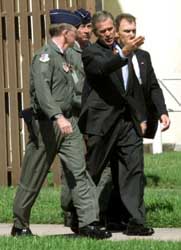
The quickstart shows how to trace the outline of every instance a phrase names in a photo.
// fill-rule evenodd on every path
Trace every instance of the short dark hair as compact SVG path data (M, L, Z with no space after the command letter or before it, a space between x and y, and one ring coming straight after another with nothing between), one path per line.
M128 13L122 13L118 15L115 19L116 30L118 31L119 30L120 22L124 19L125 19L129 22L131 23L134 22L136 23L136 17Z
M92 30L96 36L97 27L96 26L97 23L108 19L109 17L113 22L114 24L114 18L112 14L110 12L106 11L97 11L92 17Z
M64 30L73 31L77 29L73 26L73 25L65 23L61 23L59 24L54 24L50 25L49 32L50 36L53 37L59 36Z

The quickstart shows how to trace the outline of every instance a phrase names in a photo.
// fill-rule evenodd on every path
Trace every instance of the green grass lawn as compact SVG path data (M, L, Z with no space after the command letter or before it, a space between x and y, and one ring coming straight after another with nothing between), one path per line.
M21 239L5 237L0 237L0 245L2 250L113 250L170 250L179 250L181 246L181 242L164 242L145 240L118 241L114 242L109 240L108 241L104 240L99 241L88 239L84 239L56 236L49 236L47 237L21 238Z
M149 154L145 155L145 171L146 179L145 200L147 212L147 219L148 223L154 227L181 227L181 173L180 169L181 161L181 152L169 152L155 155Z
M147 185L153 187L161 187L171 189L175 189L176 188L181 189L181 173L180 169L181 165L181 152L165 152L165 153L153 155L151 154L146 154L145 157L145 172L147 179Z
M148 224L154 227L181 227L181 173L180 169L181 161L181 152L169 152L155 155L147 154L145 156L145 170L146 180L145 199L147 214L147 218ZM42 189L38 198L32 210L31 223L63 223L63 216L62 211L60 207L60 188L47 187ZM12 222L12 207L13 197L15 192L15 188L11 187L7 188L0 187L0 222Z
M153 227L181 227L181 173L180 169L181 161L181 153L177 152L169 152L157 155L145 154L145 174L146 178L145 199L147 214L147 223ZM53 249L51 250L62 249L70 250L98 249L102 250L105 249L144 250L142 249L155 250L159 249L170 250L181 249L181 242L162 242L145 240L134 240L117 242L107 241L97 241L85 239L73 238L64 238L60 236L51 236L47 237L38 237L19 239L4 237L0 237L0 249L5 250L9 250L24 249L28 250L33 249L40 250ZM60 206L60 188L53 188L50 182L50 187L43 188L32 210L31 223L63 223L63 215ZM0 222L12 222L12 209L13 197L15 193L15 188L11 187L7 188L0 187Z

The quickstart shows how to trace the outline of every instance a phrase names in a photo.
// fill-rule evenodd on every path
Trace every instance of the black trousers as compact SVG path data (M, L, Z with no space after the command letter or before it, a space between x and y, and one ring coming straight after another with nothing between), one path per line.
M143 197L144 193L144 170L143 147L143 143L142 139L136 132L133 126L132 121L121 118L112 128L111 128L107 134L103 136L93 135L89 135L88 139L87 148L87 168L94 181L97 186L98 184L103 170L107 167L109 162L111 163L112 179L115 190L117 190L119 197L123 204L122 204L126 209L131 221L140 224L144 224L145 220L145 210Z

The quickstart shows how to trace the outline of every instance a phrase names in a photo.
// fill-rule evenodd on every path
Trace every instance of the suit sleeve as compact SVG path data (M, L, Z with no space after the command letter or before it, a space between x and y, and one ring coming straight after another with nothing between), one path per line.
M86 74L94 76L104 76L108 75L126 64L127 64L127 59L121 58L122 57L118 54L114 55L110 53L110 58L101 51L102 50L95 47L94 49L92 45L91 47L89 47L83 51L82 58L84 66L84 71L85 69Z
M168 114L166 106L165 101L162 90L160 87L154 71L149 53L147 53L148 72L147 78L148 76L148 81L150 81L151 90L150 88L151 99L158 113L159 117L163 114Z

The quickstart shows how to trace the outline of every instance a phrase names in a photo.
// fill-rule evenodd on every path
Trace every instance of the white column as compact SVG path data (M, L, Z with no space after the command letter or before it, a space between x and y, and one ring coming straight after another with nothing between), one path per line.
M153 152L153 154L162 153L163 151L162 142L162 138L161 125L159 121L157 131L154 139L153 140L152 148Z

